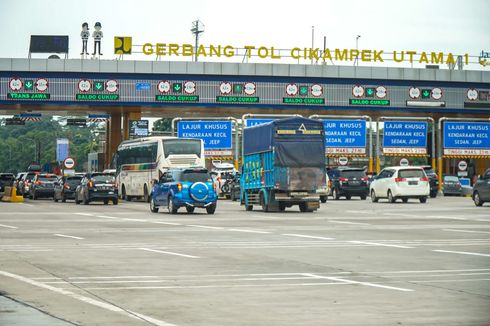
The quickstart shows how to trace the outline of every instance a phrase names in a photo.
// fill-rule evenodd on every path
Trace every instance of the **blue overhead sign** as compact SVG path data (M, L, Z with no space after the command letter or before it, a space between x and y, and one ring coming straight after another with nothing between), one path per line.
M179 138L195 138L203 140L205 150L214 149L232 149L232 121L179 121L177 125L177 133Z
M445 155L490 155L490 122L472 122L450 121L445 121L443 124L443 146Z
M248 119L246 120L245 121L245 128L250 127L258 125L267 123L275 120L273 119Z
M428 123L424 121L385 121L384 124L383 147L383 152L386 154L427 154L427 133Z
M69 155L69 140L64 138L62 139L57 139L56 152L56 160L59 162L61 162L65 160Z
M325 131L325 141L327 154L365 154L367 141L366 140L366 120L335 120L323 120Z

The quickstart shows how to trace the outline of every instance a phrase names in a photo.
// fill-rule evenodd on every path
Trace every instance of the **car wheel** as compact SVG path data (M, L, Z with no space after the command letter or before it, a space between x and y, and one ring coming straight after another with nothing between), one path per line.
M477 190L476 192L474 192L473 196L473 200L476 206L482 206L484 202L482 201L480 196Z
M62 202L65 203L66 202L66 198L63 194L62 198Z
M58 198L57 200L56 195L53 196L53 201L57 203L58 202Z
M286 204L282 202L279 202L279 211L283 212L283 210L284 212L286 208Z
M347 200L350 200L351 198L350 194L349 196L348 194L346 197Z
M420 203L426 203L427 201L427 197L421 197L420 199L419 197Z
M245 205L246 212L247 211L252 211L253 209L253 205Z
M36 200L38 199L36 192L34 191L31 196L31 199Z
M195 207L190 206L186 206L186 209L187 213L193 213L195 209Z
M112 200L113 205L118 205L118 199L116 198Z
M78 196L79 195L75 194L75 204L78 205L80 204L80 201L78 200Z
M437 191L435 192L431 192L430 194L430 198L436 198L437 196Z
M320 202L322 203L326 203L327 202L327 198L329 197L325 196L320 196Z
M230 197L231 201L236 201L233 189L230 194Z
M378 203L379 198L376 197L375 192L374 190L371 190L371 198L372 202L376 203L377 201Z
M85 198L85 195L83 201L84 205L88 205L89 203L89 199L87 198Z
M337 189L334 188L332 191L332 195L335 200L339 200L340 198L340 196L337 190Z
M409 202L408 201L408 198L402 198L402 202L405 203Z
M209 214L214 214L216 209L216 204L213 204L207 207L206 208L206 212Z
M388 195L387 193L388 199L388 200L390 203L394 203L396 202L396 198L393 197L391 190L388 190Z
M367 196L363 195L365 196L360 196L361 200L366 200Z
M108 205L109 200L108 202L108 200L105 200L103 201L104 205Z
M150 200L150 211L154 213L158 213L159 209L160 208L156 206L153 196Z
M170 214L176 214L178 209L179 208L175 207L175 203L174 202L173 197L169 197L168 200L168 210Z

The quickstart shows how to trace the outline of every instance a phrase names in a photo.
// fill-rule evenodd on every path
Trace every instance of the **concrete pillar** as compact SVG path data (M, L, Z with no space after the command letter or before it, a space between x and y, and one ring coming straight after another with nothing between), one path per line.
M122 127L123 131L123 138L124 140L128 140L129 138L129 120L141 120L141 113L140 111L138 112L127 112L123 113L123 123Z
M107 133L106 150L106 167L110 166L112 159L113 154L116 152L118 145L122 142L121 125L121 112L113 112L109 121Z

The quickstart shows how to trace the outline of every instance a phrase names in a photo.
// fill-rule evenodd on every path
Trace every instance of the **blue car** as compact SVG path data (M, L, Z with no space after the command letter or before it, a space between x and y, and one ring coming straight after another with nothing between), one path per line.
M180 207L185 207L188 213L193 213L196 207L205 208L208 214L214 214L217 204L217 196L215 187L212 179L207 169L199 168L187 168L185 169L171 169L164 173L158 182L155 182L151 192L150 209L153 213L157 213L160 207L167 207L170 214L176 214Z

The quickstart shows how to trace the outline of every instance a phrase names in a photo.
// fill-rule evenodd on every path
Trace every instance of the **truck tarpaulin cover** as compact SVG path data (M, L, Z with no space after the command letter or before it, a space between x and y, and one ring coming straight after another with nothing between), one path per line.
M267 123L244 129L243 143L244 155L265 152L275 149L275 166L300 167L324 167L325 163L324 128L321 121L298 117L277 120Z

